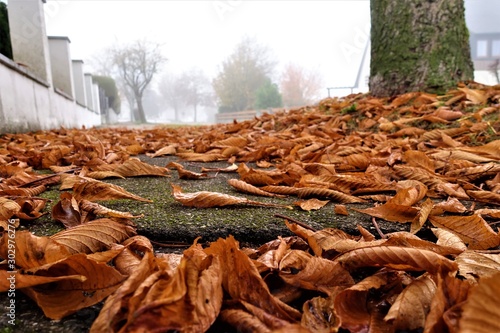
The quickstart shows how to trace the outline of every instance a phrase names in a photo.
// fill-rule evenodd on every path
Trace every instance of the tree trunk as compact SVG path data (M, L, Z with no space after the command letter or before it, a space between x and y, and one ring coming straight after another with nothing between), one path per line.
M424 91L436 93L442 93L455 86L459 82L473 79L473 65L471 60L468 30L465 23L464 6L464 0L371 0L371 59L369 84L371 93L376 96L390 96L411 91Z
M137 120L141 123L146 123L146 118L143 106L142 100L142 96L138 94L136 94L135 97L136 97L137 107L137 112L138 118Z
M494 76L496 80L497 84L500 84L500 59L496 59L494 63L491 65L490 70L491 72Z

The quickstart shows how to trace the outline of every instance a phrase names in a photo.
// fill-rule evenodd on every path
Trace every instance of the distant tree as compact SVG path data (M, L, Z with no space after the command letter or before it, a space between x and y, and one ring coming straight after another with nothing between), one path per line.
M247 110L253 108L255 104L256 91L261 87L272 74L275 64L270 58L268 49L260 45L253 39L246 37L237 45L233 53L222 63L221 70L213 81L213 87L218 100L220 111L236 111Z
M126 45L112 47L109 51L113 65L117 68L117 73L122 80L124 84L134 96L136 109L132 103L131 107L136 111L137 120L140 122L146 122L146 117L143 105L143 96L146 89L151 82L155 74L159 72L160 66L167 60L161 53L159 44L144 40L136 40L130 44Z
M0 53L9 58L13 59L10 36L9 23L8 19L7 6L4 2L0 2Z
M256 90L255 105L255 109L262 109L271 108L282 107L283 103L282 102L282 97L280 93L277 85L273 83L270 79L267 79L265 83L260 87Z
M197 122L197 110L198 106L209 106L213 105L213 97L212 88L209 80L200 69L194 68L182 74L179 80L180 88L184 101L185 105L192 106L194 115L194 122Z
M185 106L185 101L183 95L183 88L180 83L180 77L172 74L167 74L162 76L162 77L158 84L158 90L160 95L165 103L169 106L173 108L174 112L174 118L176 122L180 120L180 112Z
M387 0L371 0L371 64L369 85L371 93L376 96L388 96L413 91L443 92L447 89L455 86L459 81L473 80L473 65L471 60L468 30L465 23L464 6L464 0L403 0L399 1Z
M490 66L490 74L491 72L494 76L496 80L497 84L500 84L500 59L496 59Z
M109 107L113 109L116 113L120 113L121 109L121 102L116 83L113 78L109 76L105 76L93 75L92 78L93 82L98 84L104 91L107 98Z
M288 63L284 69L281 78L280 86L283 99L283 104L288 107L308 105L318 99L322 84L322 80L318 72L308 71L299 65Z
M148 116L157 120L160 120L161 113L162 97L154 90L150 88L147 88L144 93L143 98L143 104Z

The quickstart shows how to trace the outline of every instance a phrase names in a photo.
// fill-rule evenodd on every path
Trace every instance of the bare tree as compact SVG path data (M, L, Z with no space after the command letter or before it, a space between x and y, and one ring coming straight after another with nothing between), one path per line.
M171 75L165 75L160 82L158 86L158 90L167 104L173 108L175 113L175 119L179 121L179 111L187 106L193 107L194 117L195 123L197 120L198 106L214 106L214 96L210 81L200 69L194 68L185 72L184 72L177 76Z
M209 80L200 69L194 68L182 74L180 78L181 90L183 94L185 104L193 107L194 117L194 122L197 122L197 110L198 106L209 106L213 105L213 97L212 88Z
M185 104L181 85L179 83L180 77L172 74L167 74L162 76L162 77L158 84L158 90L164 102L169 106L173 108L174 112L174 118L176 122L180 120L180 111L184 108Z
M322 78L318 72L308 70L296 64L289 63L285 67L282 74L280 85L281 92L283 97L283 104L288 107L308 105L314 102L319 96L322 84Z
M167 60L161 53L159 44L145 40L136 40L130 44L121 46L112 47L109 51L113 65L116 67L118 75L123 81L125 88L125 95L128 89L133 96L135 101L130 106L136 113L138 122L146 122L146 118L143 103L143 96L146 89L151 82L154 76L159 71L161 64Z

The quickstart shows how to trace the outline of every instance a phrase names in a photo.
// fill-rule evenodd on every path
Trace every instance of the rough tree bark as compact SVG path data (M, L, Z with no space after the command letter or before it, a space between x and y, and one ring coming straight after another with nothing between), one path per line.
M459 82L473 79L473 65L471 60L468 30L465 23L464 6L464 0L371 0L371 59L369 84L371 93L376 96L390 96L411 91L423 91L440 93L454 86Z

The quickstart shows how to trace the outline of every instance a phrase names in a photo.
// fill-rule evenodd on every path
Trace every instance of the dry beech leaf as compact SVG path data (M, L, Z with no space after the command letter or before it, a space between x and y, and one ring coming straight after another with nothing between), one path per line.
M467 250L467 247L465 243L456 235L455 234L444 229L437 228L433 228L431 229L435 236L438 238L436 244L438 245L450 247L455 248L461 251L463 251Z
M21 209L20 211L16 213L17 217L24 220L34 220L46 214L42 212L45 207L47 200L43 198L22 197L18 197L14 200L20 205Z
M316 197L332 199L342 203L362 203L366 202L363 199L353 196L337 191L329 189L313 187L307 187L303 188L299 188L296 193L300 197L298 198Z
M139 264L131 275L119 287L116 292L108 297L105 302L103 308L94 322L90 330L91 333L110 332L118 332L127 320L128 313L122 310L124 308L132 312L137 308L137 302L129 304L134 294L139 295L143 284L146 289L147 279L155 281L161 271L169 271L169 266L161 260L155 258L153 252L147 251Z
M378 246L376 247L365 247L353 250L343 254L336 258L335 261L341 263L347 270L351 270L362 267L386 267L399 270L418 271L426 271L430 273L447 272L453 272L457 271L458 267L456 263L432 251L420 249L391 246Z
M415 280L404 289L398 296L385 317L384 320L390 323L392 328L393 327L399 330L413 330L424 327L427 314L428 314L433 297L436 290L436 285L431 276L425 274Z
M78 204L71 194L72 193L64 192L60 194L60 199L52 208L52 218L57 221L62 223L66 228L72 227L78 225L82 223L80 211Z
M447 274L437 276L437 288L431 303L430 310L427 316L424 328L424 332L435 333L454 331L446 321L447 314L466 300L471 284L467 281L456 278Z
M248 141L245 137L239 136L231 136L226 139L218 141L213 142L210 147L215 147L219 148L224 147L236 147L243 148L247 145Z
M114 259L114 264L117 270L121 273L125 275L132 275L141 263L143 256L140 255L140 253L153 252L153 248L151 243L147 237L141 236L134 236L125 240L121 245L126 246Z
M2 220L6 221L16 214L16 213L20 211L21 208L15 201L0 197L0 220Z
M431 199L427 198L427 200L423 202L420 208L420 210L415 218L412 222L411 226L410 231L413 234L417 233L423 226L427 220L429 215L430 215L434 207L434 203Z
M134 319L127 322L121 330L128 331L150 332L155 330L168 331L205 332L213 323L221 310L223 293L221 279L222 279L220 259L218 256L207 255L197 244L185 251L180 264L172 275L163 274L150 286L138 305L136 310L130 313L129 319Z
M91 212L96 215L102 216L127 219L128 218L139 218L145 216L142 214L135 216L128 212L123 212L107 208L97 203L91 202L87 200L82 200L80 203L80 209L84 211Z
M339 215L348 216L349 214L346 206L344 205L338 204L334 206L334 210L335 214Z
M474 191L470 190L472 191L467 191L467 194L474 199L483 202L490 203L488 204L500 205L500 194L489 191Z
M407 248L413 248L418 249L429 250L439 255L445 256L445 257L458 255L464 251L451 247L441 246L434 243L434 242L423 240L412 234L407 232L396 232L388 234L388 239L382 244L385 246L399 246Z
M21 289L35 286L45 284L56 282L63 280L76 280L82 282L86 280L86 277L82 275L53 276L42 276L30 274L26 274L21 271L16 271L15 276L15 281L16 289ZM9 291L10 287L10 280L7 278L11 278L12 273L5 270L0 270L0 292L5 292Z
M279 276L288 284L305 289L320 291L328 295L331 291L333 286L342 286L346 287L354 284L354 281L349 273L339 264L323 258L315 257L303 251L294 250L290 250L282 259L279 265Z
M267 328L273 331L280 329L287 328L291 325L288 321L278 318L272 314L266 312L260 308L253 305L249 303L244 301L240 301L241 306L243 306L246 311L242 311L246 314L247 312L251 314L253 318L251 326L258 325L261 323ZM231 318L231 325L240 329L250 329L250 327L246 327L246 322L235 316L236 317ZM244 318L246 316L242 313Z
M243 329L247 332L253 332L272 333L271 329L264 323L255 316L251 314L246 311L239 309L226 309L221 311L220 317L222 321L234 327L239 327L237 328Z
M419 212L419 209L409 206L396 204L389 202L379 206L363 209L352 208L353 210L376 217L384 219L388 221L395 222L405 223L412 222L416 219Z
M46 191L47 187L44 185L40 185L35 187L29 188L21 188L13 187L5 188L2 190L0 190L0 195L7 196L36 196Z
M145 150L141 145L137 144L132 144L124 147L126 152L132 155L137 155L141 154L145 152Z
M71 253L66 249L64 245L60 244L48 237L38 237L27 231L17 231L15 234L15 242L16 266L21 268L26 269L42 266L68 257ZM0 240L0 257L4 258L8 258L9 239L7 233L4 233L2 238Z
M460 275L466 278L470 281L474 282L478 280L478 276L480 278L488 277L493 275L500 271L500 254L493 254L479 253L471 251L466 251L457 256L455 261L458 265Z
M145 163L136 158L132 158L117 166L113 171L125 177L150 176L166 176L168 173L168 169L155 166Z
M259 269L260 274L265 270L272 269L276 270L279 268L279 264L283 257L289 250L289 244L280 237L279 237L278 241L279 245L275 248L272 246L277 242L267 243L267 245L261 246L257 252L266 251L256 259L256 263L263 264L265 267L265 269Z
M353 237L338 229L323 229L307 235L306 239L313 252L318 256L327 256L329 257L336 254L346 252L361 246L369 246L377 244L375 243L361 243L357 241L355 237ZM297 228L296 226L289 229L293 232L296 232ZM381 241L385 243L385 240Z
M461 150L467 151L474 152L478 154L497 159L497 160L500 159L500 152L499 154L500 146L500 140L494 140L484 145L467 147L461 147ZM489 165L490 169L489 172L494 172L495 168L497 171L500 166L498 164L496 165Z
M203 172L236 172L238 168L238 167L235 163L232 164L225 168L210 168L202 167L201 170Z
M107 249L113 244L118 244L135 234L135 229L123 223L117 222L111 219L103 218L59 232L50 237L50 239L65 247L71 254L80 253L93 253Z
M94 171L86 174L86 177L99 180L109 178L120 178L124 179L125 177L122 175L114 171Z
M405 206L412 206L414 205L424 198L428 190L426 185L418 181L412 180L406 180L402 181L399 181L396 185L397 194L388 202L392 203Z
M484 220L478 215L475 214L470 216L430 216L429 221L435 226L446 230L455 234L467 244L469 249L484 250L496 247L500 244L500 238Z
M191 153L177 153L176 156L177 156L184 160L194 162L211 162L226 159L220 154L211 154Z
M273 197L285 197L285 196L273 193L267 192L259 188L244 181L236 179L230 179L226 182L240 192L256 195L260 196Z
M226 240L220 239L205 250L209 254L220 256L221 270L223 276L222 283L224 290L234 299L248 302L281 319L292 321L299 320L301 316L299 312L280 301L271 294L268 287L261 278L258 271L250 259L239 249L239 245L231 235Z
M260 168L270 168L274 165L273 164L267 161L263 160L259 161L255 164Z
M198 173L188 170L185 169L181 164L174 162L169 162L166 167L169 168L175 168L178 172L179 178L182 179L195 180L200 179L211 178L205 173Z
M186 206L190 207L203 208L220 207L232 205L250 205L266 207L285 208L291 209L291 207L283 205L253 201L243 197L238 197L216 192L202 191L191 193L183 193L182 188L174 184L171 184L172 188L172 193L175 200Z
M325 206L329 201L330 200L324 200L324 201L316 199L317 198L313 198L311 199L305 200L301 200L294 202L294 205L299 206L302 210L309 211L314 210L318 210Z
M175 155L177 151L177 144L173 144L163 147L152 154L150 153L146 153L146 155L153 158L155 157L167 155Z
M458 90L463 91L461 92L465 93L467 99L469 100L474 104L484 104L488 98L484 91L476 89L472 89L465 87L459 87Z
M278 194L287 195L297 195L300 189L295 187L286 186L272 185L269 185L259 188L267 192Z
M141 197L131 193L119 186L98 181L94 180L95 181L86 181L77 183L73 186L74 196L77 201L84 199L91 201L100 201L120 199L128 199L140 201L145 202L152 202L152 201Z
M498 272L494 275L480 280L478 286L474 288L463 306L462 314L459 323L460 332L482 333L499 332L500 330L500 322L498 319L498 315L500 312L500 273Z
M442 213L440 212L459 213L463 213L467 211L467 208L456 198L450 197L445 201L440 202L436 204L435 204L432 212L431 215L438 215Z
M370 290L378 291L386 285L394 285L401 282L402 277L400 273L393 271L380 271L367 277L356 284L340 292L334 300L334 311L341 323L341 327L352 332L369 332L373 324L372 320L373 310L368 299Z
M43 311L46 316L52 319L58 320L83 308L96 304L114 292L126 278L115 269L106 263L101 263L88 259L85 254L77 254L61 260L41 267L33 268L27 272L31 274L46 276L84 276L86 280L65 279L46 285L40 285L35 288L26 288L22 291L33 299Z
M319 297L315 297L305 302L302 309L303 313L301 321L301 325L312 332L323 333L335 332L339 329L340 321L334 311L334 297L331 296L327 298ZM336 296L339 290L337 290L332 292Z

